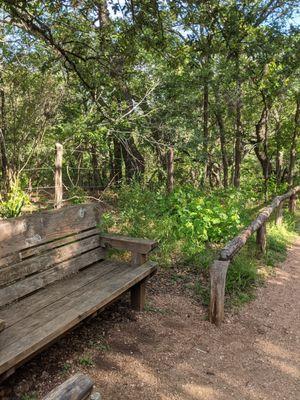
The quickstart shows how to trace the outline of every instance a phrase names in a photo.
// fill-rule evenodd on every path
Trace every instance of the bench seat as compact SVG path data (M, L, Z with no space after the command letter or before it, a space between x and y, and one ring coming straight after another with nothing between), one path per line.
M6 320L6 327L0 334L0 375L11 368L16 366L33 355L55 339L75 326L81 321L107 305L129 289L156 271L155 263L148 262L138 267L133 268L131 264L116 262L106 260L95 264L73 276L55 283L17 302L11 304L0 311L0 319Z

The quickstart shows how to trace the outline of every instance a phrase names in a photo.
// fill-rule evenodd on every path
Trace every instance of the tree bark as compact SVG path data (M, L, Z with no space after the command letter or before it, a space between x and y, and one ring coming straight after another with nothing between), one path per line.
M94 186L96 187L100 186L101 180L100 176L99 169L98 155L97 155L95 146L92 146L91 149L91 160L93 172L93 176Z
M112 177L118 186L120 184L122 180L122 151L121 144L118 139L114 137L113 140L113 170Z
M240 56L238 53L236 56L236 70L237 78L236 111L236 127L235 136L234 159L234 168L233 183L236 188L240 188L241 161L242 163L242 134L243 130L242 125L242 84L240 74Z
M172 193L174 189L174 148L175 147L171 146L170 147L167 154L167 191L168 193Z
M215 113L216 118L219 129L219 134L221 150L222 157L223 175L223 184L224 188L228 188L228 159L226 145L226 135L224 123L221 109L217 106ZM216 97L216 105L219 101Z
M255 127L256 142L254 149L256 155L261 165L264 180L265 190L265 195L267 198L267 188L269 177L272 171L272 165L269 157L268 148L268 134L269 108L266 99L262 92L263 102L264 100L264 106L259 120Z
M203 171L202 186L205 187L208 175L209 159L208 149L209 137L209 130L208 126L209 120L209 88L207 80L204 84L203 93L203 161L204 167Z
M10 183L8 167L8 161L6 147L6 139L5 141L6 133L5 108L5 94L3 89L1 86L0 91L0 141L1 161L1 165L2 177L6 190L9 191ZM2 84L1 80L0 79L0 84Z
M300 93L297 94L296 102L295 123L295 125L292 137L290 149L289 169L288 174L288 183L290 187L292 187L294 178L295 166L296 159L297 145L299 135L300 127Z

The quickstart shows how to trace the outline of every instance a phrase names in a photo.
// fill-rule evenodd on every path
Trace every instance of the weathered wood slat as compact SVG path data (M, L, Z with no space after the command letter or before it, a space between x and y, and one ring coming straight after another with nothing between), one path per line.
M58 281L53 285L47 287L19 301L7 306L0 311L0 319L6 320L6 328L7 328L47 307L58 300L67 296L97 279L105 279L106 276L121 266L111 261L105 260L107 261L101 261L95 264L75 275L70 279Z
M8 345L3 346L4 343L2 339L4 334L11 329L16 330L16 326L4 330L0 335L0 375L13 366L18 365L36 352L87 317L94 314L98 310L108 304L137 283L145 278L156 270L155 264L150 262L136 268L128 266L126 270L122 267L119 274L114 274L114 278L109 281L96 280L79 293L73 293L69 298L64 298L64 307L60 301L58 301L55 308L52 303L50 313L47 308L43 310L42 319L34 317L32 321L27 320L27 325L26 332L30 324L30 333L24 335L18 328L18 339L12 342ZM21 330L25 330L25 325L21 320L20 325Z
M0 332L3 331L6 326L6 324L4 320L0 319Z
M60 247L67 244L72 243L97 234L99 235L99 229L97 228L92 228L92 229L73 235L68 236L61 239L57 239L51 242L46 243L42 245L27 249L23 250L20 252L20 256L22 260L29 257L36 255L41 254L52 249Z
M93 382L90 377L79 373L73 376L49 393L43 400L85 400L89 397L92 392L93 388Z
M24 336L28 336L35 330L49 322L52 319L56 318L61 313L61 309L66 314L72 311L72 309L77 307L80 301L79 298L85 298L89 296L93 299L98 294L94 292L94 288L102 287L111 285L111 284L116 277L119 279L128 273L129 269L128 264L124 263L122 265L118 265L118 268L112 269L106 274L102 276L100 282L93 277L91 281L85 285L81 285L75 290L66 296L61 291L61 297L59 297L54 301L46 305L43 309L39 310L25 318L22 319L17 323L6 328L4 332L0 336L0 346L3 342L7 346L13 343L17 343Z
M105 251L99 247L93 250L61 263L47 270L6 287L0 289L0 306L2 306L11 303L11 302L27 295L52 283L79 271L79 270L100 260L105 258Z
M157 246L157 242L152 240L144 239L132 238L124 236L117 236L106 234L101 234L101 241L103 246L110 246L116 249L125 250L141 254L146 254L153 250Z
M103 253L103 248L99 247L100 243L99 235L91 237L83 240L60 247L38 256L26 260L14 265L0 269L0 286L7 285L15 281L26 277L33 274L33 273L45 271L51 267L85 252L97 248Z
M20 253L16 252L18 253L1 258L0 259L0 268L8 266L12 264L12 263L16 263L20 261L21 261L21 257Z
M54 210L37 213L27 216L13 219L9 219L0 221L0 258L17 252L20 250L32 247L47 242L86 230L91 228L95 228L99 221L101 213L101 208L95 204L88 204L84 205L79 205L63 208L59 210Z

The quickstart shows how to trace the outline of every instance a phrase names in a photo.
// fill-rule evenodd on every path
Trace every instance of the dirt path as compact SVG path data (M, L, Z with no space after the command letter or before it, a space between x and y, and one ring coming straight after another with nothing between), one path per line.
M300 321L299 309L300 293L300 237L298 237L284 264L276 270L276 276L268 281L266 286L258 289L257 298L236 314L228 316L224 325L219 330L205 320L206 311L193 300L167 287L165 294L155 285L160 282L154 280L149 298L148 312L137 314L130 311L127 304L123 302L75 331L18 371L7 383L6 388L9 399L20 399L25 395L35 392L37 397L64 379L70 374L79 370L89 373L96 382L96 390L101 392L104 400L134 399L149 400L284 400L298 400L300 391L299 361L299 343ZM23 398L30 399L37 398L32 396Z

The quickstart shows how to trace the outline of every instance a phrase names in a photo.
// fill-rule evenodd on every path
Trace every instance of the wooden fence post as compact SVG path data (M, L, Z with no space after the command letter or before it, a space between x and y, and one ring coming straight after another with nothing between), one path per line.
M296 209L296 202L297 198L296 194L292 194L289 199L289 210L291 213L295 213Z
M62 171L63 153L63 147L60 143L56 143L56 149L55 170L55 197L54 206L57 210L58 209L62 207L63 193Z
M224 318L224 310L225 288L227 271L230 263L230 261L215 260L211 267L210 272L211 283L210 292L209 321L219 326L220 326Z
M258 248L260 254L265 254L266 252L266 223L263 223L259 229L257 230L257 234L256 241Z
M283 202L281 202L279 206L277 208L275 212L275 224L277 225L281 225L283 218Z

